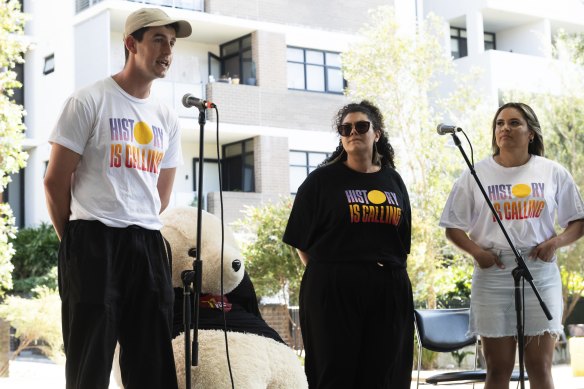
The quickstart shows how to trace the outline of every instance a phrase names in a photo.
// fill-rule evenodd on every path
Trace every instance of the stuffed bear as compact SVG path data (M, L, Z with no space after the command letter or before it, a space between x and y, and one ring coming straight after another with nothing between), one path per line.
M242 389L299 389L308 387L304 370L295 352L285 344L277 333L261 319L253 285L245 270L244 262L233 233L226 227L224 231L223 267L223 299L221 295L221 222L216 216L203 211L201 243L202 277L199 311L199 329L198 333L199 353L197 366L191 368L191 387L199 389L228 389L232 387L226 356L225 337L227 337L231 369L235 388ZM183 315L183 286L181 278L182 270L192 270L194 257L189 256L189 250L196 247L197 211L194 207L179 207L167 210L160 215L163 223L162 234L170 245L172 257L172 279L175 290L175 309L173 346L180 389L185 386L185 355ZM222 331L225 324L227 332Z

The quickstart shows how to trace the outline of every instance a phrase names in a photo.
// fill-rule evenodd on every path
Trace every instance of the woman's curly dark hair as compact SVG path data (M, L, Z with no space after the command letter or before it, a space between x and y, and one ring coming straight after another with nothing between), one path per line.
M389 142L387 135L384 129L383 116L379 109L369 101L364 100L359 103L351 103L346 105L339 110L335 116L334 121L335 130L343 121L347 114L357 112L364 113L368 117L372 124L373 130L380 130L380 137L374 148L372 162L378 165L395 168L394 157L394 152L393 148ZM334 152L318 166L328 165L337 162L347 160L347 154L344 149L340 139L339 144Z

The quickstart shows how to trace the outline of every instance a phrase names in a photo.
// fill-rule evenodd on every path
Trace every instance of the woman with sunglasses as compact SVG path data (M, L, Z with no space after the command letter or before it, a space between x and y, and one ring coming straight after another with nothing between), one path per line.
M300 321L306 355L305 367L310 389L370 389L381 388L406 389L410 387L413 353L413 300L410 282L406 269L406 261L410 248L411 235L409 198L406 188L394 165L394 153L383 127L383 118L378 108L366 101L345 105L336 115L336 127L340 137L339 145L332 155L307 177L298 190L283 239L288 244L296 248L300 258L306 267L300 290Z
M552 315L552 320L547 319L532 288L526 284L523 297L524 306L525 364L531 388L544 389L554 388L551 372L552 360L556 339L562 331L562 287L559 269L556 260L556 250L574 242L584 234L584 204L574 181L569 172L559 164L543 157L544 149L542 130L535 112L525 103L511 102L503 105L496 111L492 123L492 145L493 155L477 163L474 168L514 246L522 255L540 295ZM487 368L485 389L508 388L511 375L516 361L517 323L514 301L514 281L512 272L516 265L516 258L468 168L457 181L452 189L439 224L446 229L446 236L458 247L473 257L474 270L472 279L470 333L481 337ZM563 231L556 233L555 227L556 219Z

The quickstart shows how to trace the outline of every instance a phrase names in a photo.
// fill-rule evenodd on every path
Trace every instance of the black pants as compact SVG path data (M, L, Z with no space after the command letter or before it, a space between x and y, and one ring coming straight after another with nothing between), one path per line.
M66 389L108 389L109 381L116 342L120 342L120 364L124 388L158 389L178 388L171 339L173 300L174 296L168 258L161 233L134 226L126 228L111 228L97 221L86 221L76 220L68 223L59 251L59 289L62 302L62 323L66 362Z
M350 263L327 263L311 261L306 268L302 281L300 293L300 315L302 334L306 353L305 368L310 389L410 389L413 361L413 340L414 332L412 291L406 269L394 269L376 264Z

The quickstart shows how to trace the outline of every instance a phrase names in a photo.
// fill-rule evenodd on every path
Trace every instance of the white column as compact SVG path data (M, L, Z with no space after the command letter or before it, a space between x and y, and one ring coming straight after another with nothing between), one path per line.
M479 54L484 52L484 35L483 18L482 13L478 12L471 12L466 15L467 35L468 55L471 56Z
M552 32L551 23L549 19L544 19L542 22L542 28L541 26L542 32L542 55L547 58L553 58L553 48L552 50L553 42L553 36Z
M415 33L417 15L416 14L416 8L418 4L416 0L396 0L393 2L396 18L396 19L400 21L401 30L402 33L407 35Z

